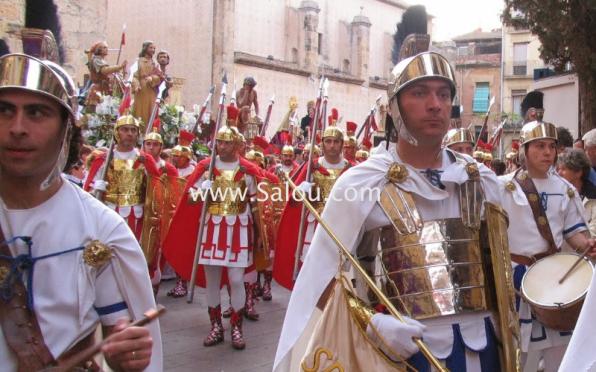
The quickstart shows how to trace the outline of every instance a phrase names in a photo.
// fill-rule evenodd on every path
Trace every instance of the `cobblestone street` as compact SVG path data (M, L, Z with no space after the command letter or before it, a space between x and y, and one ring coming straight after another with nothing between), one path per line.
M231 346L228 320L224 318L224 326L226 330L224 343L210 348L203 347L203 340L210 328L204 291L201 287L196 290L193 304L188 304L185 298L176 299L166 296L167 291L174 286L175 281L163 282L158 295L158 302L166 307L168 311L161 319L161 326L164 348L164 371L187 372L193 371L212 372L271 371L279 335L289 298L290 292L274 284L273 289L273 300L269 302L259 301L256 306L261 320L254 322L245 319L243 324L244 334L247 346L245 350L241 351L234 350ZM222 310L225 310L228 299L227 291L222 290Z

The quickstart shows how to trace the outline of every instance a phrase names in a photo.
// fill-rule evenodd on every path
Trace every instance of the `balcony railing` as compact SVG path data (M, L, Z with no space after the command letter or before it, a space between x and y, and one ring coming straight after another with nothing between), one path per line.
M503 63L504 72L504 76L508 78L533 78L534 74L534 69L546 68L543 61L539 60L529 60L525 61L507 61Z

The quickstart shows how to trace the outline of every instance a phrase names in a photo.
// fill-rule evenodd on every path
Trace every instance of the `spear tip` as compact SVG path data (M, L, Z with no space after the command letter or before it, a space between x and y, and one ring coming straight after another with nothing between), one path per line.
M210 94L213 94L215 91L215 87L216 86L212 85L209 91Z

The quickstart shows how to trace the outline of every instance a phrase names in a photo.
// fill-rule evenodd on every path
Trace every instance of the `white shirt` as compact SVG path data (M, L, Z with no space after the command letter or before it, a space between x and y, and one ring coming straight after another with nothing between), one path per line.
M63 179L63 183L57 193L40 205L33 208L17 210L7 209L0 199L0 223L6 239L18 236L32 237L31 256L37 258L51 254L57 255L36 261L33 268L33 282L28 291L32 293L34 309L46 344L54 357L58 357L76 342L94 330L99 322L105 325L113 325L119 317L127 317L134 320L142 317L143 312L155 307L151 285L144 256L134 236L122 218L83 190ZM112 248L114 256L108 263L98 270L84 263L82 249L66 252L96 239ZM152 361L148 371L162 371L162 348L158 322L153 322L149 327L154 343ZM16 358L6 343L0 328L0 361L3 370L16 371ZM28 253L28 247L21 240L9 246L14 256Z
M539 194L539 198L545 210L556 246L560 248L564 240L578 232L586 230L587 226L584 220L584 208L575 187L555 173L549 172L547 178L542 179L534 178L533 181ZM502 197L502 206L508 212L510 223L508 229L510 252L521 255L530 256L547 251L549 247L547 241L540 235L528 201L518 182L512 178L515 174L511 173L500 177ZM509 191L506 186L511 181L516 189ZM568 193L574 193L571 198Z

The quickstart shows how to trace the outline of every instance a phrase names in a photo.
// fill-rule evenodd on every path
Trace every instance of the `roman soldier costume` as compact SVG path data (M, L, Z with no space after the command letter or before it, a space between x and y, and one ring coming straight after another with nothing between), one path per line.
M211 330L204 342L204 346L213 346L223 341L223 332L221 308L219 295L221 275L224 267L231 287L231 296L234 309L230 317L232 340L232 347L242 350L245 346L242 330L242 317L245 298L243 279L245 269L253 264L254 220L250 205L250 198L256 196L256 185L261 176L259 168L240 156L236 162L224 162L216 158L211 180L205 180L211 159L207 158L198 163L194 171L188 178L185 193L178 207L164 245L164 253L168 261L180 276L186 280L190 280L192 271L202 208L207 208L204 231L200 244L199 267L196 284L207 289L208 310L211 321ZM215 136L216 141L239 142L239 134L235 127L223 126Z
M293 288L293 270L298 240L298 229L301 211L301 204L294 200L290 199L285 208L281 218L276 246L279 252L275 257L273 278L281 285L289 289ZM324 156L314 161L312 170L311 181L313 185L311 192L311 202L318 212L321 213L329 196L334 184L341 174L351 167L351 163L342 158L338 163L333 164L327 161ZM303 243L300 261L304 260L310 246L311 241L318 223L309 211L305 217L306 223L303 233ZM323 131L322 139L329 137L343 140L344 136L343 132L333 124ZM307 167L303 166L295 181L296 185L306 181Z
M137 239L141 243L144 217L144 206L146 201L148 185L148 177L151 176L159 178L160 172L152 156L148 155L136 148L127 152L120 152L114 146L113 155L109 165L105 164L107 154L103 153L95 157L91 165L84 188L87 192L93 188L93 183L101 178L103 168L108 166L106 174L106 190L103 201L106 205L117 212L128 224ZM119 141L118 128L124 126L132 126L139 128L139 121L131 115L123 115L117 119L114 129L114 139ZM157 252L153 243L142 247L146 257L148 265L152 266L153 262L156 258ZM154 276L155 271L151 274Z

